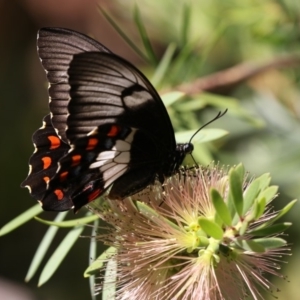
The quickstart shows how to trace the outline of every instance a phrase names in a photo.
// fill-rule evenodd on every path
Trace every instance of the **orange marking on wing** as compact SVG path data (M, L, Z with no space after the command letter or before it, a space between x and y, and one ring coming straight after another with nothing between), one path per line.
M113 125L108 133L107 136L111 137L115 137L119 132L120 131L120 127L116 125Z
M42 158L43 164L43 168L44 170L48 168L49 168L50 164L51 166L52 161L51 157L46 157L48 156Z
M57 200L62 200L64 198L64 194L62 190L58 189L57 189L53 191L55 192L53 193L57 196Z
M98 143L98 139L96 138L90 138L88 141L88 146L87 144L86 150L93 150L96 146Z
M50 178L48 176L44 176L46 177L43 177L43 179L47 185L48 181L49 183Z
M103 191L100 189L98 189L92 192L92 193L88 195L88 202L90 202L97 198L101 193Z
M80 162L82 156L80 155L74 155L71 157L72 161L71 167L72 165L72 167L78 165Z
M48 140L50 141L51 145L50 144L50 149L55 149L59 147L61 143L60 139L56 136L48 136Z
M59 175L60 181L62 181L66 180L67 176L69 172L67 171L64 172Z

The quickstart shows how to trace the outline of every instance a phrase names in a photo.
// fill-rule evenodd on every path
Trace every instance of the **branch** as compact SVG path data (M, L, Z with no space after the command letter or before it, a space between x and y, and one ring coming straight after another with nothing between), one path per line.
M235 86L261 73L265 72L270 69L284 68L291 67L295 67L300 64L300 56L290 55L291 56L279 57L273 59L268 62L263 62L259 63L255 62L248 62L242 63L227 69L215 73L211 75L206 76L199 78L192 82L183 84L171 89L183 92L186 94L191 95L200 93L204 91L209 92L216 92L216 93L233 88Z

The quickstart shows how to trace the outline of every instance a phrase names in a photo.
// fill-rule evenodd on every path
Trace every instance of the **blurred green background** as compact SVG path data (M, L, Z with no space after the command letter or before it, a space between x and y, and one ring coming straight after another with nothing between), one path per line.
M165 72L155 72L157 61L148 64L130 48L100 13L96 1L74 0L59 1L55 0L1 0L0 5L0 84L1 176L0 185L1 192L0 227L35 203L26 190L19 187L21 181L26 177L28 170L27 162L33 150L30 138L34 130L41 126L42 117L48 112L47 82L36 52L36 34L39 27L58 26L73 29L90 35L143 70L149 78L153 78L159 91L182 90L192 94L169 106L169 112L176 130L195 129L215 116L216 112L228 108L230 112L211 126L228 130L230 134L214 143L198 146L195 155L200 162L206 164L212 159L231 165L242 162L251 175L258 175L270 171L273 184L279 185L280 194L274 205L280 208L300 195L300 21L300 1L290 0L251 0L171 1L137 0L142 19L159 62L167 48L172 59ZM38 274L27 285L23 282L33 254L48 227L35 221L31 221L11 233L0 238L0 299L3 295L6 287L20 293L19 299L89 299L88 281L81 276L88 264L88 239L79 239L53 278L40 288L36 287L38 279ZM281 293L275 294L281 299L297 299L300 290L298 279L300 267L299 236L300 229L299 216L299 204L285 218L294 223L286 238L291 245L293 256L283 258L289 264L282 264L282 273L288 280L271 278ZM139 49L144 50L133 17L133 1L98 1L99 5L116 20ZM49 252L49 256L68 231L61 230ZM211 77L206 77L235 66L233 72ZM194 81L200 77L205 93L200 93ZM53 219L53 213L43 213L42 218Z

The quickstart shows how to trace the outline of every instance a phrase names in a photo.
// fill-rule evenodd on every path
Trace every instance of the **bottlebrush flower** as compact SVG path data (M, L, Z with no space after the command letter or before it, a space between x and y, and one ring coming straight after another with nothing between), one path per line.
M135 195L122 201L106 201L107 205L95 206L91 209L110 225L106 232L98 237L110 247L99 259L107 269L102 278L103 285L99 289L116 299L191 299L208 300L223 299L238 300L249 296L254 299L263 299L262 290L272 291L274 288L265 275L271 274L282 277L278 271L282 256L290 253L285 240L278 236L292 224L288 223L274 223L292 208L294 200L279 211L273 211L270 204L276 196L277 187L269 186L270 178L267 173L248 182L242 165L228 170L213 165L207 168L197 167L182 170L177 174L167 180L163 186L158 183Z

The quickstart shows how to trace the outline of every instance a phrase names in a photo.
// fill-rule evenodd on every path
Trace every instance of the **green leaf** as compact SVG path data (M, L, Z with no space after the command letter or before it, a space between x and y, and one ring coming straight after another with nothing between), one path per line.
M250 234L254 236L266 236L275 235L283 232L289 228L292 224L293 223L287 222L283 222L285 223L280 223L276 224L263 228L259 229L255 229L251 231L247 232Z
M207 235L212 237L215 239L219 240L223 238L223 233L224 233L222 229L219 225L212 221L208 220L208 219L203 217L199 217L198 220L198 222L201 228Z
M73 245L77 240L81 233L85 227L83 226L77 226L70 231L54 252L50 258L42 271L41 275L39 279L38 286L42 285L49 280L54 273L57 269Z
M257 178L257 180L258 180L260 184L259 188L260 190L264 190L269 186L271 179L270 174L268 173L266 173Z
M244 240L238 239L237 241L236 239L236 244L246 251L250 251L254 252L261 253L265 252L265 248L260 244L252 240Z
M115 296L116 291L117 277L117 264L116 260L112 259L110 259L107 263L107 264L105 272L103 286L102 295L102 299L104 300L108 300L115 299L114 294Z
M265 198L262 198L257 201L257 208L255 216L255 220L258 220L263 214L265 210L265 208L267 204L267 203Z
M239 230L239 235L242 236L243 236L248 228L249 224L247 220L244 220L242 223L242 224Z
M181 34L180 35L181 39L181 43L182 47L188 43L189 39L188 35L190 27L191 15L191 7L190 3L183 3L182 16Z
M230 213L226 204L224 201L224 200L217 190L213 189L212 188L210 192L211 196L212 202L218 216L223 222L225 225L230 226L232 225L232 219Z
M100 6L99 8L100 10L103 15L110 24L118 33L126 42L136 53L146 61L150 63L150 61L148 57L141 51L140 51L139 47L136 46L136 43L131 40L117 24L113 19L113 18L108 15Z
M168 47L165 52L157 67L156 67L154 75L152 77L151 81L152 83L156 88L162 86L162 83L165 77L167 77L166 74L170 66L171 61L176 49L176 44L172 43L168 45Z
M245 174L245 169L243 165L242 164L238 164L234 169L236 171L240 178L241 183L242 181L243 183L243 181Z
M59 228L55 226L50 226L45 234L36 251L31 263L28 271L26 275L25 280L26 282L30 281L33 276L34 276L42 261ZM59 222L63 220L69 212L68 211L64 212L58 213L54 221L55 222Z
M37 217L35 217L35 220L47 225L55 226L63 228L75 227L76 226L85 224L90 223L100 218L96 215L91 215L89 216L75 219L62 222L58 222L45 220Z
M105 262L109 260L111 257L117 253L117 249L113 247L110 247L104 251L98 258L94 260L94 262L90 264L88 268L85 270L84 275L85 278L90 276L93 275L98 274L100 270L103 266Z
M163 102L166 107L171 106L171 105L179 100L181 100L184 96L185 98L185 94L181 92L175 91L174 92L170 92L162 95L161 97Z
M138 201L136 201L136 206L138 209L138 211L151 221L154 222L158 219L162 220L162 219L176 230L180 230L180 227L179 227L174 223L168 219L163 217L163 216L158 213L157 212L157 211L151 208L146 204L142 202Z
M36 204L36 205L27 210L12 220L2 227L0 231L0 236L2 236L12 231L31 219L42 212L43 212L43 210L39 204Z
M90 242L89 255L89 265L93 262L94 262L96 258L97 246L97 241L96 239L99 222L99 219L98 219L94 221L92 229ZM89 276L89 282L91 297L92 300L96 300L95 281L95 276Z
M254 202L259 192L259 181L255 179L255 180L251 182L251 183L247 188L244 194L244 199L243 214L245 215L249 209L250 209Z
M271 186L262 191L259 195L259 197L264 197L266 200L267 205L275 196L278 190L278 186Z
M280 210L276 216L271 220L272 222L273 223L279 219L291 210L292 207L296 204L297 200L296 198L295 200L293 200L287 204L284 208Z
M137 4L134 7L134 20L138 29L143 43L148 56L149 60L153 66L157 66L158 62L158 60L154 52L150 41L143 23L141 18L140 11Z
M189 113L189 112L203 109L207 104L202 101L201 96L193 96L193 98L191 99L187 98L184 102L181 102L176 105L176 108L179 112L184 113Z
M282 247L286 245L287 243L284 239L273 237L269 238L264 238L254 239L255 242L260 245L266 249L272 249Z
M228 132L222 129L212 129L206 128L208 129L201 129L201 131L195 136L197 137L193 139L193 144L202 143L204 143L218 139L228 134ZM191 137L195 132L195 130L187 130L189 131L178 132L177 131L175 135L177 143L183 143L189 140Z
M235 209L240 218L241 216L242 218L243 210L243 197L242 186L243 182L242 180L241 173L242 173L240 168L236 169L235 167L235 169L231 169L229 172L229 177L230 195L232 196L232 200L234 204Z
M263 224L256 228L256 230L259 230L268 227L276 221L278 220L288 212L289 212L294 205L297 201L297 199L294 200L287 204L284 208L279 211L275 217L267 222L263 223Z

